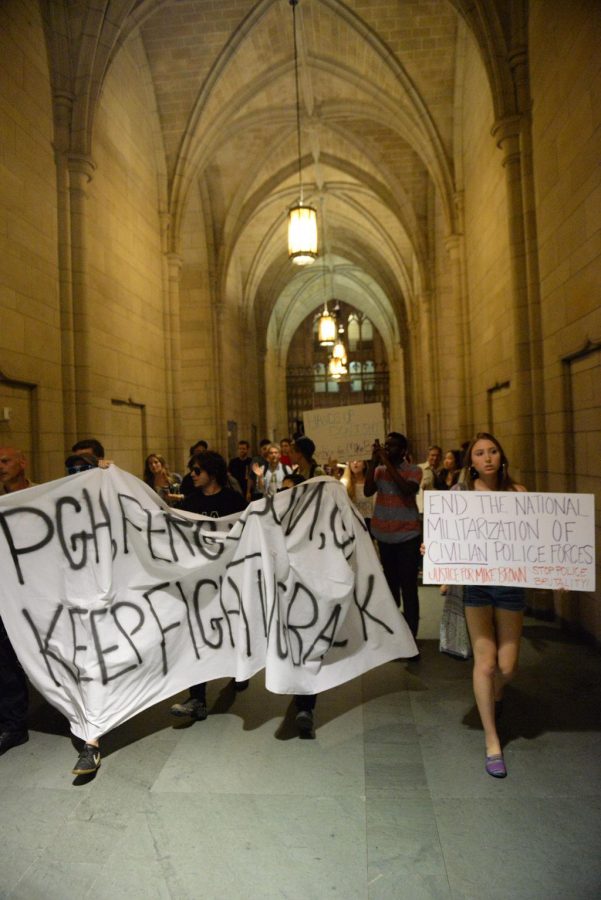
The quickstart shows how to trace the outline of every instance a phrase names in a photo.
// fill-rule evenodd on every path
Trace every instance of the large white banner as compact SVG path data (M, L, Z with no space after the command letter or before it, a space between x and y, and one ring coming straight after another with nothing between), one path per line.
M424 545L423 583L442 584L518 585L524 587L595 591L595 559L594 494L467 491L424 491Z
M252 504L241 514L217 520L169 509L143 482L112 465L0 497L0 615L28 676L42 694L68 718L73 732L84 739L98 737L143 709L195 683L228 676L246 680L264 667L266 687L276 693L317 693L344 682L388 660L415 655L416 645L390 594L362 519L350 504L344 487L332 479L320 478Z
M372 454L372 446L376 438L384 442L384 425L382 403L373 403L331 408L309 410L303 413L304 432L316 443L316 459L323 463L335 458L340 464L355 459L370 459Z

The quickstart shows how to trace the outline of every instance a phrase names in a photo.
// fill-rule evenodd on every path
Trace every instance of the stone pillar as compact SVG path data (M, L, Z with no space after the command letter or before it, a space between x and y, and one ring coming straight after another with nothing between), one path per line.
M255 401L258 413L258 420L259 438L268 437L267 431L271 424L267 415L267 380L268 376L267 367L267 356L268 350L263 337L257 339L257 373L258 377L256 395Z
M214 396L213 400L215 445L225 450L227 444L227 433L223 413L223 321L225 309L222 300L214 300L211 307L212 313L213 339L213 380ZM215 289L211 295L215 296Z
M70 154L68 158L70 210L71 257L74 346L74 365L76 381L75 389L76 431L78 437L86 437L91 435L93 430L92 405L92 350L91 317L89 306L88 283L87 208L87 188L92 178L95 167L90 157L85 155Z
M401 356L405 386L405 398L404 421L405 432L414 445L425 438L427 408L426 393L423 379L417 375L424 371L423 366L422 337L417 316L412 309L407 321L409 352L405 351ZM391 430L400 430L396 424L391 420ZM416 413L421 417L416 421Z
M394 345L394 352L389 361L389 389L390 421L385 423L387 430L399 430L407 432L408 428L407 422L406 391L405 353L402 344Z
M73 101L72 95L65 93L54 93L54 140L55 162L57 174L57 227L61 340L62 409L63 413L63 438L65 447L70 447L77 439L76 401L75 390L75 357L73 311L69 177L68 152Z
M535 486L534 455L533 389L528 294L528 278L526 254L522 189L522 160L520 146L521 116L511 116L496 122L491 132L503 154L502 162L506 175L508 224L512 295L511 302L514 335L512 384L514 400L514 413L516 428L514 439L515 464L513 471L519 466L519 478L531 488Z
M545 490L547 486L547 447L545 431L545 404L542 318L540 300L540 279L534 174L533 163L531 108L527 50L524 44L511 49L509 61L515 83L519 109L524 112L521 118L520 137L522 199L522 211L524 227L525 258L528 300L528 313L533 410L534 448L536 483L537 490Z
M436 330L433 297L431 291L422 291L419 306L421 314L421 322L425 335L425 342L426 360L422 359L422 364L419 370L423 377L426 370L429 374L429 392L424 408L424 412L430 409L430 425L432 434L428 436L428 444L432 438L439 439L441 428L440 389L439 374L439 362L440 356L436 344Z
M167 293L164 318L165 348L166 400L167 405L166 414L169 448L169 458L173 461L183 459L185 454L183 445L181 383L181 328L180 305L180 284L182 265L182 259L178 254L171 252L165 255L167 266Z
M471 433L473 425L473 418L471 406L471 392L467 389L470 382L471 362L471 344L467 311L467 302L465 268L465 243L463 234L453 234L445 239L445 245L450 261L453 289L453 298L456 315L456 351L458 362L458 378L459 384L457 418L459 435L466 439Z
M286 367L281 363L279 351L276 347L271 346L265 350L264 365L265 389L265 401L267 436L276 441L287 434L287 419L285 414L286 406Z
M405 374L407 385L407 396L412 399L407 409L407 427L411 432L410 438L416 450L420 449L418 445L427 444L435 435L437 439L440 429L440 414L438 368L432 298L431 291L421 290L415 303L408 325L410 336L411 354L406 360Z

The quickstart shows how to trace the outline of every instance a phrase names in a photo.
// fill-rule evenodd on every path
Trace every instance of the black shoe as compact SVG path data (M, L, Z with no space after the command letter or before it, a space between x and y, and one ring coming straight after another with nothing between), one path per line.
M249 680L238 681L234 679L232 679L233 688L237 693L245 691L249 685Z
M100 767L101 761L99 747L86 743L80 753L76 765L72 770L72 774L77 775L85 775L94 773Z
M417 654L411 657L407 658L407 662L416 663L420 662L421 658L420 653L417 653Z
M296 719L295 719L298 729L300 737L308 737L313 736L314 730L314 723L313 712L309 710L300 710L296 715Z
M26 743L29 739L28 731L6 731L0 732L0 756L13 747Z
M170 709L170 713L175 716L182 717L188 716L199 721L206 719L208 714L206 704L202 701L191 697L182 703L173 704Z

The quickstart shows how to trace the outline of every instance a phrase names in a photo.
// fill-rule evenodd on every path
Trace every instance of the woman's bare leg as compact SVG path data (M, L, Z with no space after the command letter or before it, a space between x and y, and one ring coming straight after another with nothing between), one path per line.
M495 675L497 668L497 648L494 616L492 606L475 607L465 606L465 613L474 655L473 682L474 695L484 731L487 756L501 754L501 748L495 721Z
M500 609L494 609L497 651L497 668L494 681L494 695L496 702L502 699L504 686L514 677L518 664L523 623L523 613Z

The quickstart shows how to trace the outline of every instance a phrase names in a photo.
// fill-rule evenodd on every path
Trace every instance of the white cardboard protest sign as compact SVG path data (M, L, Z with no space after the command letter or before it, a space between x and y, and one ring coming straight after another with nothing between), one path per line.
M25 671L38 690L68 718L73 732L84 739L97 737L151 705L195 683L229 675L244 680L264 668L266 688L276 693L316 693L344 682L388 660L415 655L416 645L390 594L362 518L354 510L342 485L330 478L319 478L250 505L243 513L217 520L169 509L143 482L111 465L0 497L0 615Z
M382 403L374 403L312 410L303 413L304 432L313 440L316 446L316 457L321 463L334 458L340 463L355 459L370 459L372 454L372 446L375 439L384 440L384 425Z
M424 534L425 552L423 568L423 584L501 585L585 591L595 591L594 495L587 494L468 491L425 491L424 496Z

